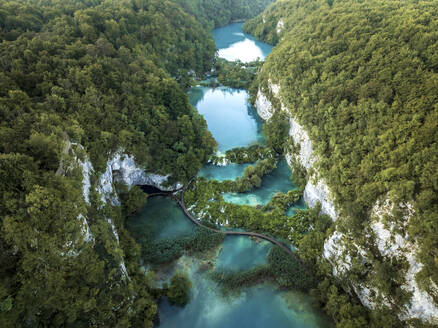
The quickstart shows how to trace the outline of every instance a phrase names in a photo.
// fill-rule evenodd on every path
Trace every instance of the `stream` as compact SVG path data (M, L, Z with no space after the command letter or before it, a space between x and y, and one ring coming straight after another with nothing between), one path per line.
M165 283L174 272L184 271L192 281L191 300L184 308L170 305L166 299L159 303L160 327L165 328L238 328L270 327L275 328L290 327L302 328L331 327L330 323L320 310L312 305L310 298L305 294L294 291L280 291L273 284L267 283L244 289L239 295L226 297L221 294L219 286L208 277L208 273L215 269L246 270L266 263L267 255L272 246L269 242L256 240L242 236L227 236L220 248L201 258L184 256L171 265L167 266L157 273L158 284ZM244 147L265 142L262 132L262 122L255 109L248 103L248 91L222 87L216 88L196 87L189 91L190 102L205 118L209 128L218 143L218 152L224 152L235 147ZM183 212L172 199L159 196L150 198L140 213L129 220L128 229L136 236L146 236L155 240L170 239L193 234L198 228L186 218ZM214 30L213 35L217 44L219 56L229 60L240 60L244 62L259 58L263 60L273 48L242 32L242 23L236 23ZM246 193L234 194L224 194L224 199L229 202L254 206L266 204L275 192L285 192L297 188L291 178L291 172L285 160L281 160L274 171L263 178L261 187ZM231 164L224 166L206 164L197 175L210 179L220 180L235 179L243 174L244 170L249 164ZM289 209L288 215L293 215L296 210L306 207L301 199ZM144 265L143 269L147 272L148 266Z

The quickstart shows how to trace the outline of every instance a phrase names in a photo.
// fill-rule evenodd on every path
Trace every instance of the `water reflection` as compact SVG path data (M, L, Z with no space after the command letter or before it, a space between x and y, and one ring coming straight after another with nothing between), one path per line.
M242 27L243 23L234 23L236 24L231 24L213 31L213 35L216 42L219 57L226 59L230 61L235 61L239 60L243 62L249 62L257 59L264 60L268 54L272 51L272 46L257 40L254 37L243 32Z
M262 135L262 120L258 117L255 108L249 104L248 99L249 96L247 90L241 90L225 87L213 88L197 87L191 89L189 93L191 104L196 107L199 113L203 115L207 122L210 131L218 143L218 150L222 152L237 147L246 147L258 143L263 143L264 139Z

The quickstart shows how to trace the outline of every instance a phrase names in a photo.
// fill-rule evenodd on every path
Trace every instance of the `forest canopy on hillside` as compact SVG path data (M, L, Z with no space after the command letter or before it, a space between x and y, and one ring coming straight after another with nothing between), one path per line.
M0 327L28 327L151 326L156 314L156 306L144 276L138 273L138 248L123 228L121 209L103 205L95 192L90 194L90 204L86 204L82 195L82 173L76 164L90 158L96 172L92 184L104 170L108 159L120 150L135 156L136 162L150 172L172 175L174 181L187 182L214 150L216 144L207 128L206 122L190 105L184 90L193 77L201 76L212 67L215 45L210 33L176 2L165 0L128 0L112 1L46 0L0 1L0 283ZM120 239L116 238L108 222L109 217L116 224ZM126 278L119 264L125 262L131 278ZM88 236L85 226L89 226L92 237Z
M373 1L321 0L314 1L294 0L275 2L262 15L245 23L245 29L263 40L277 44L264 67L259 79L266 91L268 80L281 85L281 100L291 112L309 131L320 159L319 164L322 176L326 178L345 217L344 227L360 236L367 223L369 213L378 198L388 196L397 202L412 202L416 212L405 227L400 213L396 215L399 225L421 245L420 259L425 265L419 279L423 288L430 289L429 277L438 284L438 7L435 1ZM277 31L280 20L283 28Z
M174 0L181 4L186 11L191 13L196 16L201 23L209 29L217 28L236 21L242 21L253 17L261 13L266 7L266 6L275 0L197 0Z

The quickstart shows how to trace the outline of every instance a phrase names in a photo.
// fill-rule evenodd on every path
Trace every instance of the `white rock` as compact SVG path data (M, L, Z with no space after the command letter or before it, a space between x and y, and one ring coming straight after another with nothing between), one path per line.
M173 186L167 187L163 185L167 182L169 175L164 176L156 174L151 173L147 174L145 170L136 164L133 156L126 155L119 153L114 156L114 158L108 162L108 164L113 172L117 170L123 182L129 186L140 185L150 185L158 188L164 191L170 191L176 189L183 187L180 183Z
M324 245L323 253L323 257L329 261L332 265L333 269L333 275L337 276L346 272L350 270L351 266L351 259L348 255L345 260L343 257L345 250L345 244L343 240L344 236L341 232L335 231L326 241Z
M107 162L106 171L101 175L99 179L99 183L97 189L101 197L102 202L105 203L109 202L112 206L120 206L120 202L115 191L113 183L113 172L112 167L110 162Z
M264 120L268 120L272 117L273 113L273 107L271 103L263 93L259 89L257 96L255 105L257 110L258 115Z
M315 185L313 181L314 177L310 178L305 187L304 194L304 199L306 203L309 207L314 207L319 202L321 205L321 212L330 216L334 222L338 219L338 214L334 205L331 199L331 193L329 188L323 179L319 179Z
M294 159L307 170L315 166L316 159L314 155L312 143L307 132L299 123L296 119L292 117L286 107L282 104L280 98L281 110L286 112L290 118L290 124L289 135L293 138L295 145L300 148L298 154L287 153L285 157L289 165L292 165L292 159ZM316 179L316 175L313 178L309 180L305 188L304 195L304 199L309 207L314 207L319 201L321 204L321 212L330 216L334 221L338 219L338 214L333 203L332 194L324 179L320 179L315 183L311 181ZM262 119L268 120L272 117L274 110L272 103L265 97L259 88L256 103L257 112ZM280 93L280 86L272 82L272 80L268 80L268 86L274 97L279 97Z
M280 86L279 85L274 83L270 80L268 80L268 85L271 91L275 97L279 97L280 90Z
M378 249L382 256L404 258L410 264L405 276L405 284L401 287L412 294L409 304L405 308L405 312L400 315L400 319L404 320L412 318L416 318L438 324L438 308L434 302L433 298L425 291L419 288L415 278L424 266L416 260L416 254L418 247L415 242L410 240L407 235L402 235L398 232L394 223L389 223L385 226L383 220L387 217L391 217L395 204L387 197L383 200L378 200L372 210L371 216L372 220L370 225L375 235ZM404 210L403 222L400 223L404 226L414 213L413 205L410 202L405 204L398 204L399 207Z
M80 214L78 217L82 224L81 229L81 233L83 237L86 242L94 242L94 237L91 232L86 218L84 215Z
M277 24L276 29L277 34L280 34L282 31L284 27L284 23L283 19L280 19Z
M89 198L90 188L91 186L90 177L93 171L93 167L91 163L87 158L84 162L80 161L79 160L79 164L82 169L83 176L82 183L82 187L84 199L87 203L90 203Z
M315 159L313 155L313 148L312 143L306 131L294 118L290 118L290 125L289 134L293 139L295 145L299 146L300 150L298 155L294 156L297 161L304 167L308 170L312 167L315 162Z

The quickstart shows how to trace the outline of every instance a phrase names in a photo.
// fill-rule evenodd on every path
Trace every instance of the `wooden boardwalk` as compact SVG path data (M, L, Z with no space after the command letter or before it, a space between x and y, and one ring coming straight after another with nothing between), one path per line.
M298 260L302 263L298 257L289 247L282 243L268 236L258 233L254 232L234 231L230 231L215 229L204 225L195 218L187 209L185 205L184 198L184 194L185 190L183 189L181 193L181 199L172 194L172 196L177 202L187 217L195 224L211 231L228 235L246 236L260 238L280 247L286 251L290 255Z

